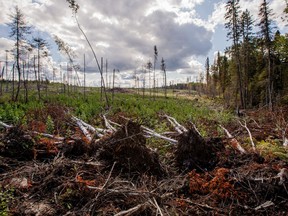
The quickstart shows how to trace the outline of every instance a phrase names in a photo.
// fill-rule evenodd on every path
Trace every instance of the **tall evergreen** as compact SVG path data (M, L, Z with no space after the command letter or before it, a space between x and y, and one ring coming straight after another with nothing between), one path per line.
M246 10L242 13L241 17L241 21L240 30L242 37L241 53L243 77L243 81L244 95L243 97L244 101L244 105L245 109L249 100L248 99L250 95L249 88L249 84L251 79L252 73L251 75L252 68L253 50L252 44L253 36L253 24L254 22L252 16L248 10Z
M234 61L235 59L236 67L237 80L236 99L236 103L238 103L238 92L240 95L240 102L242 107L244 107L244 102L243 79L241 71L240 51L239 47L240 41L240 36L241 32L240 27L240 20L239 13L240 11L239 0L228 0L226 6L226 11L225 18L226 20L225 27L228 31L227 35L228 39L232 40L232 54Z
M259 14L260 20L259 24L258 24L260 28L260 35L263 41L263 44L265 49L267 66L266 65L267 77L267 96L266 96L269 107L271 110L273 107L273 99L274 95L273 91L273 78L272 59L272 55L271 57L272 51L272 22L271 18L272 14L272 10L270 8L269 10L269 5L267 1L263 0L262 4L260 6Z

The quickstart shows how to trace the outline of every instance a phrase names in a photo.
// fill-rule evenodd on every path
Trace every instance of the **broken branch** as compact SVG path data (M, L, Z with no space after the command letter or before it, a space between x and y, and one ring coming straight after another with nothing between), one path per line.
M186 128L176 121L176 119L165 114L164 116L170 123L179 134L183 134L181 133L186 132L188 131Z
M144 130L143 132L148 134L149 135L165 140L173 144L177 144L178 142L178 141L171 138L166 137L162 135L161 135L158 133L144 126L142 126L140 127Z
M12 126L7 124L1 121L0 120L0 125L8 129L14 127Z
M249 136L251 143L253 151L256 151L255 142L254 144L253 138L251 132L248 127L246 122L244 119L244 124L240 121L238 121L240 125L246 129L249 135Z
M228 137L230 139L231 139L230 143L232 147L237 149L241 154L245 154L246 152L246 151L240 144L237 139L232 136L228 130L221 125L219 125L224 131Z

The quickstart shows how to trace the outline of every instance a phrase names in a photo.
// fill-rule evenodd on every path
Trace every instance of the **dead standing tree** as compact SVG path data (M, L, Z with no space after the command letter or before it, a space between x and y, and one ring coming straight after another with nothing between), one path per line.
M11 30L9 36L15 39L16 40L15 47L15 52L16 66L18 73L18 85L16 94L14 99L14 94L12 95L12 99L13 101L17 101L20 90L21 82L21 73L20 64L21 48L23 45L23 41L25 41L25 36L30 33L30 31L31 27L27 25L24 15L20 9L16 5L14 14L10 14L11 22L7 24L10 28ZM14 88L13 91L14 93Z
M109 101L106 90L105 85L102 68L101 67L98 60L95 52L87 36L81 26L78 20L77 15L78 10L80 7L76 2L75 0L66 0L69 4L69 6L72 10L75 20L79 29L85 38L92 52L98 68L100 73L101 79L101 83L103 84L103 88L106 102L106 106L109 107Z

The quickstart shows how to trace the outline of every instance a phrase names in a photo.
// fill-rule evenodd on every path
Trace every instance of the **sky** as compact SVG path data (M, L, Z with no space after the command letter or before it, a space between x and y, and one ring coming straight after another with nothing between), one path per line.
M163 76L160 65L162 57L165 61L168 83L176 83L197 80L204 71L205 60L208 56L213 64L214 53L221 52L230 44L226 36L227 32L224 27L225 0L107 0L103 1L97 0L76 0L80 7L77 13L78 21L86 34L99 60L103 57L104 63L108 62L107 76L107 85L111 84L112 71L116 68L116 86L135 87L135 75L140 81L141 85L145 75L146 85L151 87L153 82L148 80L149 73L143 74L143 69L149 60L154 63L154 46L157 46L158 57L155 65L156 71L157 86L162 86ZM93 86L100 86L100 75L92 53L84 37L78 28L68 4L65 0L0 0L0 61L2 69L6 56L6 50L11 50L15 42L9 36L10 29L6 24L12 21L8 14L13 13L16 4L23 13L27 22L33 26L33 36L45 39L49 44L48 51L50 55L47 60L47 68L42 68L46 76L51 80L53 68L55 77L65 76L65 67L68 57L58 52L57 47L53 39L54 35L58 36L72 48L75 54L74 62L80 65L81 71L77 74L83 81L84 53L85 57L86 85ZM274 14L273 18L275 26L283 33L287 33L287 28L281 19L285 5L285 0L269 0L270 6ZM240 0L241 10L249 9L254 19L257 19L259 6L262 1L258 0ZM11 61L12 56L8 55Z

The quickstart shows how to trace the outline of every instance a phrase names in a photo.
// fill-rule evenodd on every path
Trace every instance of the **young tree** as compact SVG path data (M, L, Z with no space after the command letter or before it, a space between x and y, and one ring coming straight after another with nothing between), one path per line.
M156 64L158 56L158 53L156 45L154 47L154 73L153 82L154 86L153 84L154 94L154 99L155 101L156 87L156 71L155 73L156 69Z
M150 89L149 88L150 94L150 98L151 96L151 74L152 64L150 60L149 60L146 66L147 70L148 68L149 78L149 87Z
M10 15L11 21L8 25L10 28L10 37L15 39L16 40L15 47L16 52L15 54L17 73L18 71L18 84L17 91L15 97L16 98L12 97L12 100L17 101L19 95L21 83L21 70L20 66L21 54L21 50L23 43L26 39L26 35L30 34L31 32L30 31L31 27L29 26L28 25L25 19L25 17L21 10L16 5L14 13Z
M164 75L164 86L165 98L167 98L167 78L166 69L166 65L164 60L162 56L161 65L161 70L163 71Z
M271 55L272 49L272 42L271 38L272 34L272 22L271 18L272 14L272 10L270 9L268 4L266 0L263 0L262 4L260 6L259 14L260 20L259 24L258 24L260 28L260 32L259 32L263 41L265 49L266 49L266 58L267 64L266 68L267 72L267 77L268 103L269 107L272 111L273 105L273 88L272 59Z
M209 57L207 57L206 60L205 64L206 74L206 94L210 93L209 92L209 88L210 76L210 68Z
M241 70L240 53L239 49L240 33L240 27L239 10L240 12L239 0L228 0L227 4L226 5L226 9L225 20L226 18L225 28L228 30L227 37L232 40L233 45L232 46L232 55L235 60L236 65L237 83L238 84L236 94L236 102L237 104L238 91L240 94L240 98L241 106L244 107L244 100L242 75Z

